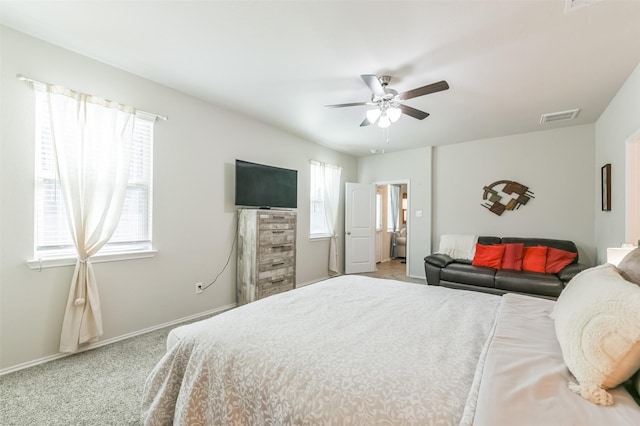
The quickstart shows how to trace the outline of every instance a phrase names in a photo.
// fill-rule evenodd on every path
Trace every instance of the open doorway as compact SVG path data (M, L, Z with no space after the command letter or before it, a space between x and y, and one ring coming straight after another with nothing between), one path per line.
M409 201L409 182L403 182L376 183L376 266L379 271L383 270L388 271L390 275L396 274L406 276L408 269L407 263L409 247Z

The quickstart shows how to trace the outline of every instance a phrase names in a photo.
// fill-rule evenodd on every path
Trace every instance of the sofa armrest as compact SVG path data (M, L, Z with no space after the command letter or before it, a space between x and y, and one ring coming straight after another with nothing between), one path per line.
M449 256L445 254L436 253L425 257L424 259L425 263L427 263L440 268L444 268L455 260Z
M425 271L427 283L429 285L439 285L440 281L440 275L441 269L445 267L454 261L450 256L443 254L436 253L425 257L424 260Z
M579 273L584 270L589 269L589 267L585 265L578 263L573 263L560 270L557 275L559 279L564 282L567 283Z

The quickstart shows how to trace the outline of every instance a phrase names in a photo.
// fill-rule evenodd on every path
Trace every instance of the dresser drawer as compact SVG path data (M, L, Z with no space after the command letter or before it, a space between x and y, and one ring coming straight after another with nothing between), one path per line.
M271 230L265 230L261 231L259 237L259 241L260 247L287 244L292 244L295 240L295 232L293 229L287 230L283 230L273 229Z
M283 213L285 214L259 214L259 229L291 229L295 228L295 217L294 215Z
M260 222L259 227L260 231L277 230L291 230L295 229L295 225L292 223L266 223Z
M289 268L294 266L294 257L288 257L284 258L280 257L275 257L277 258L269 259L261 258L259 262L258 269L260 273L277 269Z
M266 244L259 247L259 255L260 259L267 259L272 260L277 258L292 257L295 255L295 245L292 243L286 243L282 244Z
M258 281L265 279L271 281L278 279L292 277L295 275L295 265L289 265L291 266L280 267L263 270L259 270L257 274Z
M278 279L273 281L269 280L260 280L256 288L256 299L258 299L290 290L294 289L294 280L291 278L287 278L283 279Z

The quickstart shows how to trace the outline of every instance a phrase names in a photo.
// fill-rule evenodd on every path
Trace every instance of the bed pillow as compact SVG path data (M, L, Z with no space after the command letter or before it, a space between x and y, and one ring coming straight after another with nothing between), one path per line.
M545 273L554 273L554 274L559 272L574 261L578 255L577 253L548 247L547 252L545 268Z
M485 245L477 244L476 246L475 255L472 262L472 266L481 266L488 267L496 269L501 269L502 260L505 250L505 245Z
M573 278L562 292L557 301L552 315L555 322L556 336L560 345L565 363L580 384L569 383L569 388L586 399L600 405L613 405L613 397L605 390L615 387L630 378L640 367L640 287L625 280L613 265L605 264L581 272Z
M627 279L626 280L634 283L640 285L640 247L628 253L622 260L619 264L618 268L623 278Z
M524 247L524 253L522 265L522 270L532 272L540 272L544 274L545 270L547 247L541 246L536 246L534 247Z
M514 243L510 244L504 244L505 248L504 254L502 260L502 269L522 270L522 264L524 253L524 243Z

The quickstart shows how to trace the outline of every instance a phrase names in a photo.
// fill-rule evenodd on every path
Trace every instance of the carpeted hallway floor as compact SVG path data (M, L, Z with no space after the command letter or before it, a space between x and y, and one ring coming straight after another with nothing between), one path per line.
M361 275L379 278L390 279L421 284L426 284L426 279L419 279L408 277L406 273L406 265L403 260L405 259L397 258L389 261L376 264L376 271L372 273L364 273L359 275Z

